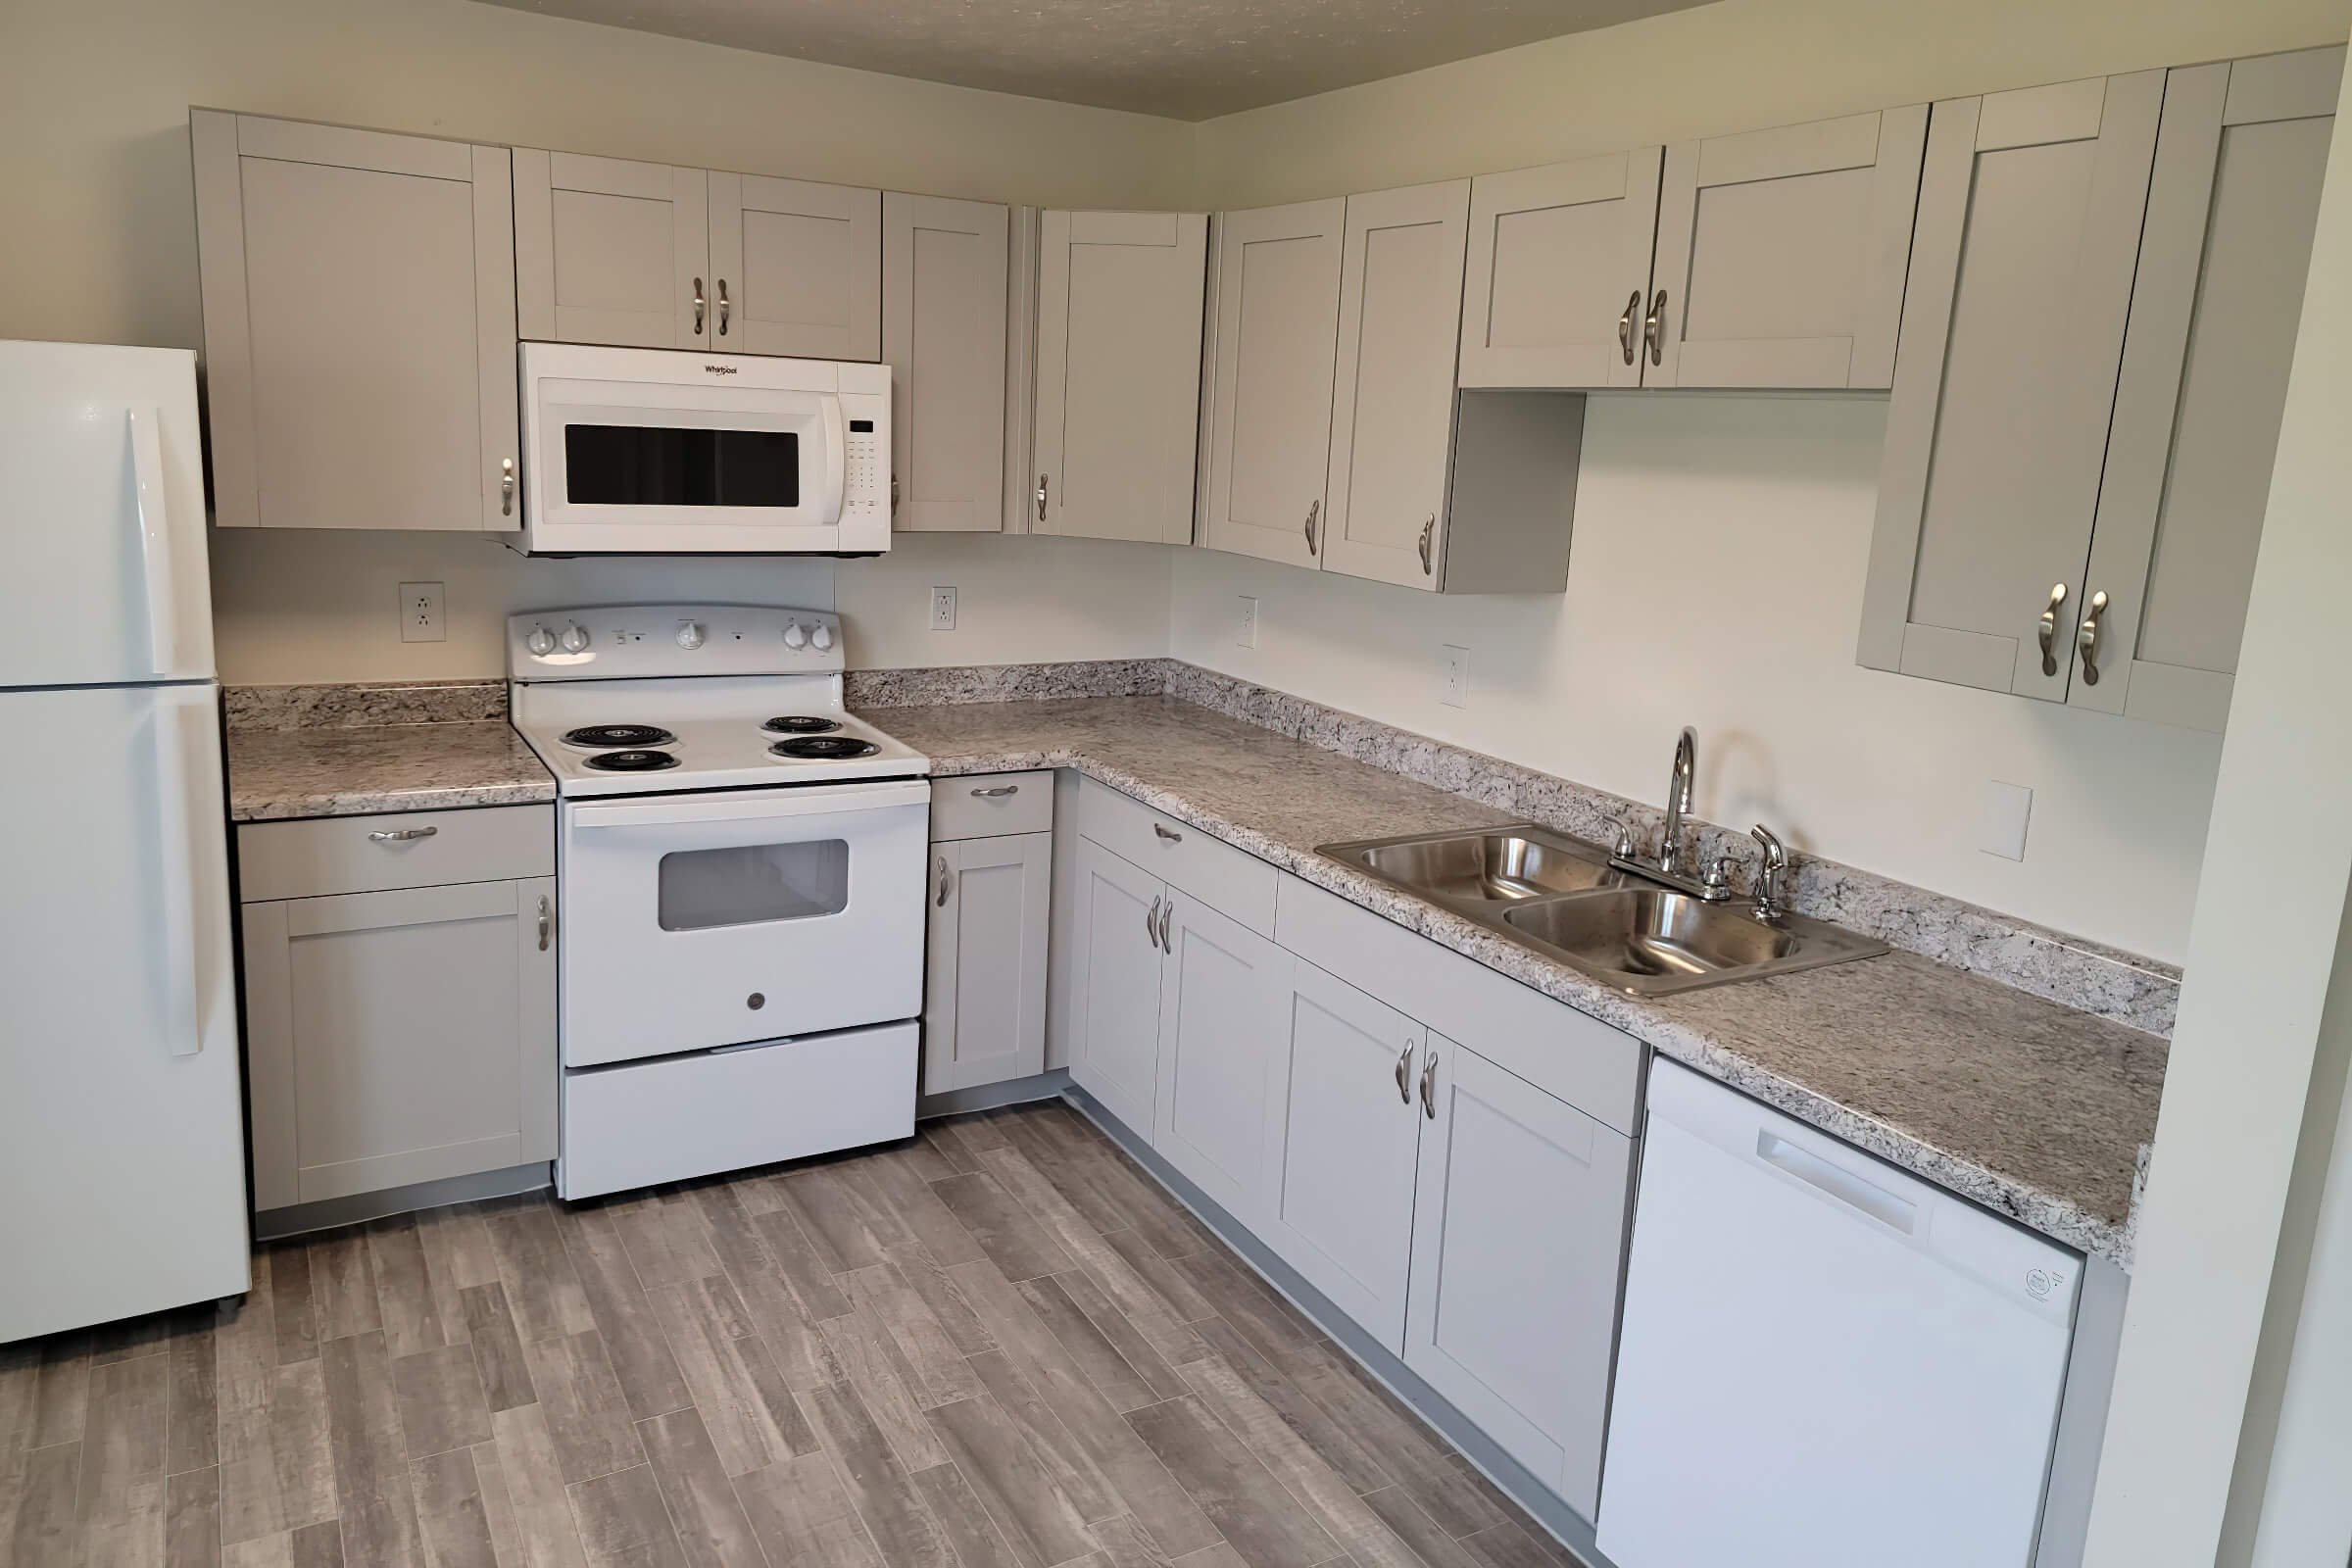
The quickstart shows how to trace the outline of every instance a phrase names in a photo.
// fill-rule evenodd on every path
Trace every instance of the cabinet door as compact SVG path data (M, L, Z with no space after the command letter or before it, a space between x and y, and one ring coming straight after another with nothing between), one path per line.
M554 1158L556 1149L554 879L542 878L261 903L243 907L255 1204L269 1209Z
M1089 840L1081 839L1077 858L1078 916L1073 956L1076 1023L1069 1061L1073 1079L1134 1130L1152 1129L1157 1091L1162 965L1156 926L1166 899L1162 882Z
M1404 1361L1584 1518L1594 1514L1627 1220L1632 1142L1475 1054L1434 1034L1428 1036L1431 1115L1422 1124Z
M704 171L520 148L514 150L516 288L520 335L528 339L662 348L701 348L711 344L707 178Z
M1640 385L1639 347L1656 229L1662 150L1652 147L1473 179L1458 379L1463 387L1593 388Z
M1201 214L1047 211L1043 216L1038 290L1034 533L1181 544L1191 542L1200 386L1207 220Z
M217 521L221 525L477 531L520 527L514 493L517 416L512 172L507 149L200 111L191 112Z
M2065 700L2071 668L2067 646L2086 564L2160 109L2163 72L2148 72L1939 103L1934 107L1883 459L1858 657L1863 665L2054 701Z
M1927 105L1677 144L1666 150L1649 317L1656 320L1642 372L1644 386L1711 388L1887 388L1891 383L1928 120Z
M1345 199L1333 199L1221 215L1218 233L1207 511L1202 545L1312 568L1318 564L1327 529L1323 515L1331 428Z
M893 368L894 528L899 531L1002 531L1003 515L1009 212L1005 206L889 192L884 196L884 360Z
M1327 492L1327 570L1434 591L1443 558L1470 182L1459 180L1347 198Z
M853 361L877 361L881 342L881 192L869 189L715 172L709 175L713 335L709 346L722 351Z
M1171 889L1161 927L1166 957L1160 1000L1158 1082L1152 1147L1227 1210L1254 1230L1262 1229L1267 1150L1271 1128L1271 1073L1286 1036L1293 957L1270 939Z
M924 1093L934 1094L1039 1073L1044 1065L1045 997L1052 838L1050 832L934 844L924 1016Z
M1422 1109L1414 1095L1424 1058L1421 1026L1301 959L1295 960L1287 1008L1287 1034L1276 1054L1270 1097L1272 1118L1263 1240L1389 1350L1401 1354Z
M2219 731L2227 714L2283 408L2345 51L2340 46L2170 72L2082 609L2073 618L2082 660L2069 702L2100 710Z

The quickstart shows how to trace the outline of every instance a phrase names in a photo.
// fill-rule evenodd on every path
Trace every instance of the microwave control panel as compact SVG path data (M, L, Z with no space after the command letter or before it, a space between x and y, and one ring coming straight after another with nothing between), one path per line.
M841 399L844 427L844 457L843 522L890 517L891 443L888 415L888 397L844 392Z

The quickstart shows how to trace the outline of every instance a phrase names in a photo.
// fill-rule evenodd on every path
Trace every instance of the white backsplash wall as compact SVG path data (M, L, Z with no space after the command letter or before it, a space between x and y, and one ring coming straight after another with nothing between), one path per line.
M2220 738L1858 668L1853 656L1886 407L1883 399L1654 396L1591 399L1566 595L1446 598L1200 551L1176 552L1171 637L1175 657L1654 804L1662 801L1676 734L1685 722L1699 730L1696 810L1710 821L1741 827L1762 820L1799 848L2170 962L2181 957L2214 784ZM1985 782L1996 778L2034 791L2026 860L2004 860L1978 849ZM1438 702L1442 646L1470 650L1467 709ZM1260 600L1256 647L1237 647L1238 596Z

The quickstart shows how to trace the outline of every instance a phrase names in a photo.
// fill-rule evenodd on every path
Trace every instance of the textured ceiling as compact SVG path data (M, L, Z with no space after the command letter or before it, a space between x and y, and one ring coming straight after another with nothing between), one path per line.
M1686 8L1702 0L487 0L518 9L922 79L1196 121L1362 82L1558 35Z

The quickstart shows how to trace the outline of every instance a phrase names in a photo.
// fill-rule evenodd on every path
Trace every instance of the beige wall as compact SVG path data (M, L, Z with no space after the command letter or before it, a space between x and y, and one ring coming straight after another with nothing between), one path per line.
M1176 122L888 77L452 0L4 0L0 26L0 336L202 347L185 113L192 104L609 155L780 173L975 198L1061 205L1180 205L1188 193L1193 128ZM831 563L529 562L478 536L214 534L220 670L228 680L284 681L498 674L502 617L515 608L670 592L828 606L836 595ZM968 662L1054 656L1062 648L1117 656L1164 652L1168 565L1162 554L1023 542L996 556L919 540L885 564L842 563L840 593L860 661L923 657ZM449 638L438 645L398 641L396 584L412 578L447 583ZM959 574L959 632L926 632L931 562Z

